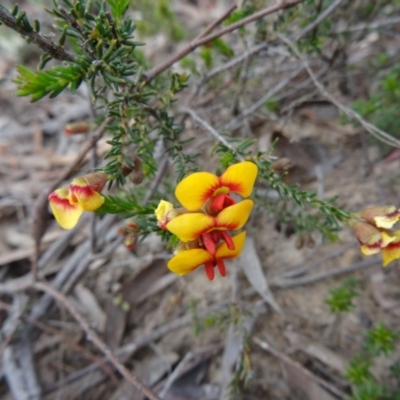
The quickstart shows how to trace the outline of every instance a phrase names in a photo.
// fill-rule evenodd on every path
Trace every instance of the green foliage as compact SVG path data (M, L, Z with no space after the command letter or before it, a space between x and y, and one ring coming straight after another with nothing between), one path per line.
M68 88L74 92L83 81L88 83L97 125L110 116L114 121L107 126L109 150L104 156L105 164L101 168L110 178L110 186L120 187L126 184L126 179L121 170L123 165L132 165L133 155L141 160L144 179L150 180L157 170L157 162L154 158L155 150L160 144L174 164L173 183L197 169L196 161L199 153L185 151L195 137L184 135L184 127L171 115L177 96L187 85L188 77L184 74L171 73L156 77L151 82L145 71L151 63L137 47L143 44L135 40L135 25L130 17L128 0L103 0L96 2L81 0L54 0L54 7L51 11L59 31L58 41L59 49L71 51L73 60L45 69L46 62L52 57L45 53L37 71L33 72L22 66L18 68L18 95L31 96L33 102L47 95L54 97ZM331 240L335 239L341 223L348 219L350 214L334 205L336 199L320 200L315 194L284 182L285 173L279 173L274 170L271 154L254 154L254 139L232 138L230 134L221 133L222 140L217 142L211 154L219 157L220 172L230 165L244 159L248 159L256 163L259 169L258 181L259 185L254 196L260 205L279 219L281 223L291 225L300 234L317 230ZM126 218L133 218L144 234L158 230L153 213L156 204L141 207L143 195L120 192L115 196L107 196L104 205L98 210L98 214L111 213ZM176 41L183 37L183 32L172 10L170 0L138 1L134 5L141 11L143 19L138 24L142 33L152 34L165 29ZM278 15L270 27L262 22L258 23L256 36L262 38L271 29L280 32L291 27L291 23L299 16L307 20L315 17L315 3L310 3L313 11L301 15L301 7L290 9ZM219 37L203 48L200 53L208 69L221 58L232 57L234 53L228 42ZM243 8L234 12L225 24L231 24L253 13L260 5L249 1ZM18 6L11 10L20 23L35 29L40 29L40 23L30 23ZM186 58L188 68L197 73L196 59ZM394 80L389 78L383 87L387 90L394 90ZM271 110L276 110L277 101L273 99L264 106ZM265 190L277 192L279 199L265 197ZM175 239L165 231L160 234L172 243ZM329 5L323 1L322 10Z
M214 313L207 316L204 320L204 328L213 327L217 327L221 329L227 328L230 324L234 325L238 325L242 323L245 316L251 315L251 313L245 309L241 308L236 304L232 303L225 309L219 312Z
M69 86L71 91L74 93L88 73L91 68L91 61L87 56L83 56L78 59L76 64L67 62L65 66L56 66L48 70L34 72L20 64L17 68L19 75L14 81L18 84L18 89L16 93L19 96L31 96L31 102L35 102L48 95L52 98L57 96Z
M374 379L370 372L370 368L372 364L372 360L368 357L360 356L362 355L356 355L353 360L351 360L349 365L347 368L346 377L351 384L359 385L365 382Z
M385 326L384 324L378 323L374 328L368 331L366 335L365 346L366 350L372 355L376 356L382 354L387 355L395 350L395 343L397 339L397 334Z
M347 312L354 308L353 299L358 293L359 283L353 278L351 278L343 281L341 286L337 288L330 289L330 296L325 302L330 306L331 312L336 313L340 313Z
M119 22L127 10L129 6L130 2L130 0L107 0L108 4L109 4L115 20Z
M255 10L254 6L250 5L246 5L246 6L232 12L230 16L224 21L224 25L230 25L239 21L249 16L255 12Z
M285 223L292 222L296 231L300 233L305 231L310 232L317 230L330 239L336 238L331 234L340 230L340 222L346 221L349 217L349 213L335 206L334 204L336 197L326 200L321 200L316 197L316 193L299 189L297 185L293 184L289 185L283 181L283 175L275 172L272 166L272 162L270 158L266 158L261 155L255 159L260 171L258 176L268 182L270 188L276 190L280 197L281 201L279 205L283 211L280 213L281 221ZM310 209L318 211L320 215L314 215L309 213ZM299 208L288 207L288 203L293 204ZM277 210L278 204L274 203L274 210ZM303 213L307 210L307 214Z
M364 353L360 355L356 355L350 363L347 369L346 377L352 385L352 396L345 400L400 400L400 392L397 388L392 388L381 382L377 382L374 376L371 374L370 369L373 364L375 357L382 354L386 356L392 353L395 349L395 342L397 338L396 334L379 322L375 327L367 331L365 340L363 345ZM391 375L398 379L400 376L400 370L399 363L395 363L391 369Z

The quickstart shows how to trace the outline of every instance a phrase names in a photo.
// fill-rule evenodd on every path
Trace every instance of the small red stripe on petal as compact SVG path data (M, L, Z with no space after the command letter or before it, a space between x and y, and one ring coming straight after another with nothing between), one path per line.
M400 249L400 241L396 242L393 242L388 244L385 248L390 250L395 249ZM373 246L369 246L367 247L371 247Z
M234 193L241 192L243 189L243 185L240 183L230 182L226 182L223 184L229 188L231 192L236 192Z
M70 191L76 195L80 195L89 196L93 194L94 192L93 188L90 185L84 186L75 185L71 184L70 187Z
M76 207L75 205L71 205L68 200L69 199L64 199L57 196L58 195L51 196L50 194L49 199L50 203L51 203L59 207L61 207L65 209L66 210L71 209L75 209Z

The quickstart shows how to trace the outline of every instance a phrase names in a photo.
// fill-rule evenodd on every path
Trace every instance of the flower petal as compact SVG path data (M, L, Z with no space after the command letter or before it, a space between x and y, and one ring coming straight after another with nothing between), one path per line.
M228 207L222 210L216 217L216 226L219 228L224 228L227 230L236 230L241 228L247 221L249 217L254 204L252 200L243 200L243 201Z
M195 269L204 264L213 260L212 255L207 251L203 249L191 249L179 253L170 260L167 265L170 270L175 273L179 275L184 275L191 272Z
M400 217L400 212L397 210L392 213L384 216L378 216L374 218L375 223L378 228L381 228L388 229L392 228L395 223L397 223Z
M365 244L360 246L361 250L361 251L364 255L368 256L379 253L379 252L381 249L381 248L380 244L369 245Z
M243 197L247 197L251 194L258 171L257 165L251 162L245 161L244 162L238 163L231 166L222 174L220 178L221 186L225 186L229 188L231 192L239 193Z
M178 216L173 219L167 223L166 227L169 231L177 236L181 241L186 242L193 240L197 238L202 234L208 231L214 227L215 223L215 219L212 217L202 213L187 213Z
M219 178L214 174L207 172L198 172L190 175L183 179L177 186L175 190L175 196L186 209L190 211L198 211L204 204L214 193L215 189L219 187Z
M400 218L400 211L393 206L380 206L376 207L368 208L359 213L360 216L368 222L379 228L390 229Z
M391 262L396 259L400 259L400 240L395 242L389 244L389 245L382 249L383 265L385 267Z
M164 221L167 217L168 214L174 209L173 204L169 202L164 200L160 200L159 204L156 210L155 209L155 214L158 221Z
M50 194L48 198L52 211L57 222L62 228L68 230L73 228L77 223L83 211L79 205L71 205L68 199L69 192L68 188L64 187L56 190Z
M235 247L235 249L233 250L228 249L227 245L225 242L218 246L218 247L216 251L216 259L237 258L242 251L245 241L246 236L246 232L244 231L239 234L232 237Z
M69 187L70 192L69 195L69 199L70 203L74 204L78 204L83 210L88 211L93 211L99 208L104 202L104 197L94 190L87 182L84 178L77 178L72 181Z

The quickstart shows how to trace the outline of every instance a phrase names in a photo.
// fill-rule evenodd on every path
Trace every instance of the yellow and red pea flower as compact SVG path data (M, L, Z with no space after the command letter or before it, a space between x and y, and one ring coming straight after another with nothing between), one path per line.
M176 187L175 194L177 198L185 208L175 209L172 204L162 200L155 211L159 228L168 230L179 238L181 242L175 250L175 255L167 265L170 270L180 275L190 272L204 264L207 276L211 280L215 277L214 268L217 267L223 277L227 274L223 258L235 258L241 253L246 235L245 231L233 237L230 236L229 231L241 229L247 221L253 207L253 201L247 199L237 203L229 194L236 193L246 198L251 194L258 171L257 165L247 161L230 166L220 177L208 172L197 172L186 177Z
M88 211L93 211L99 208L104 202L104 197L99 193L103 189L108 179L106 174L98 172L79 177L74 179L69 186L69 193L70 191L69 199L71 204L75 205L79 205L83 210Z
M394 206L379 206L375 207L369 208L362 210L359 214L361 218L378 228L391 229L395 223L397 223L400 218L400 211Z
M249 217L254 204L252 200L247 199L225 208L215 216L211 216L203 213L186 213L175 217L166 224L167 230L176 235L181 241L186 242L192 241L201 237L206 248L211 254L215 254L215 245L220 239L224 240L231 249L233 245L229 235L226 231L231 230L237 230L242 228L247 221ZM209 234L213 231L221 231L219 236Z
M229 193L236 193L245 198L250 197L258 171L257 167L254 163L247 161L231 165L220 177L208 172L197 172L190 175L183 179L177 186L175 191L175 195L184 208L190 211L198 211L207 201L207 211L211 214L219 212L224 208L233 204L234 200L230 197Z
M56 220L59 225L64 229L68 230L73 228L77 223L80 217L83 212L82 208L76 205L71 204L69 200L69 189L66 187L62 187L52 192L48 197L51 209Z
M93 211L99 208L104 202L104 197L99 193L105 185L108 179L107 175L97 171L96 173L88 174L81 177L75 178L69 186L57 189L49 195L48 199L53 213L58 224L63 228L68 230L73 228L77 223L83 211Z
M163 200L161 200L156 210L155 209L155 213L157 220L157 224L160 229L167 230L167 225L171 220L179 215L177 211L174 207L173 204L167 201Z
M356 237L360 244L362 253L367 256L379 253L380 250L388 245L392 241L395 239L385 232L383 232L367 222L363 221L355 221L350 224L355 233Z
M383 266L385 267L391 262L395 260L400 258L400 230L399 230L392 233L392 239L393 239L388 245L383 248L382 249Z
M231 238L234 244L234 250L229 249L226 243L224 242L218 245L214 254L212 254L203 248L193 248L186 250L179 251L167 264L168 268L173 272L181 276L191 272L204 264L206 274L209 280L213 280L215 275L214 267L217 267L221 275L222 276L226 276L226 270L224 260L238 257L242 251L247 233L244 231Z
M393 231L389 229L400 220L400 211L393 206L380 206L365 209L355 215L355 219L349 223L353 229L358 240L361 246L361 250L363 254L368 256L382 252L383 264L384 267L394 260L400 258L400 231Z

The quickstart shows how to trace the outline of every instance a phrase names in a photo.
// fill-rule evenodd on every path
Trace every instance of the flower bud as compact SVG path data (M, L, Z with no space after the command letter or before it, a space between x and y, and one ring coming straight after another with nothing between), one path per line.
M378 253L380 249L386 246L395 239L385 232L380 232L377 228L370 224L362 221L356 221L351 224L351 226L355 233L357 239L361 245L361 251L366 255L370 255Z
M292 162L289 158L284 157L282 158L281 158L272 163L271 168L276 172L280 172L285 171L292 167L293 163Z
M155 213L158 223L157 223L160 228L160 229L167 230L166 225L174 218L178 216L178 212L176 211L171 203L164 200L161 200L156 210L155 209Z
M99 194L108 180L108 176L101 172L96 172L94 173L88 174L74 179L69 186L69 200L72 205L78 204L84 211L93 211L99 208L104 202L104 197Z
M139 236L139 231L138 226L134 223L130 221L126 225L119 228L118 230L118 234L123 237L124 237L124 242L123 242L125 246L128 250L134 250L132 249L136 246Z
M121 167L121 171L122 173L125 177L129 176L130 181L135 184L139 184L143 181L144 175L143 169L142 168L142 164L141 160L137 157L135 157L133 161L133 164L124 163Z
M67 124L64 129L64 133L68 135L81 134L89 132L91 130L91 126L89 123L82 121L77 121L79 122L75 122Z
M101 172L96 172L88 174L87 174L81 177L80 178L86 181L89 186L90 184L91 188L97 192L101 192L105 185L108 181L108 177L105 173Z

